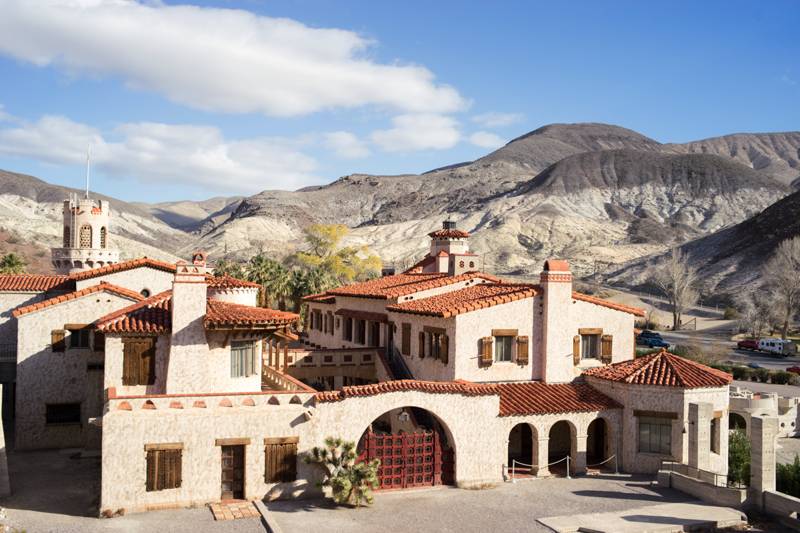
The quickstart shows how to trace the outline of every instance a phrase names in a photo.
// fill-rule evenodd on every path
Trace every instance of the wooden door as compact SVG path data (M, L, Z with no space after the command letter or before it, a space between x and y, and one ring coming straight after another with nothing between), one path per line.
M243 445L229 445L221 447L222 460L221 465L222 470L221 495L221 500L240 499L244 499L244 489L245 469L244 465L245 451Z

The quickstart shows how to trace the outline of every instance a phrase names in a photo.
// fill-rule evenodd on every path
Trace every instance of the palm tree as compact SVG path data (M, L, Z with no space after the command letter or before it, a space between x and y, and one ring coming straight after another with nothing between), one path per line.
M213 272L214 276L222 276L227 275L236 278L244 278L244 270L241 264L237 262L221 259L216 264Z
M267 257L261 252L251 258L246 267L246 278L250 281L257 283L262 286L261 297L261 306L269 307L271 296L271 282L274 270L281 265L278 262Z
M5 274L19 274L25 272L26 263L22 257L12 252L5 255L0 259L0 273Z
M292 295L292 277L290 272L283 265L277 264L272 270L269 285L270 292L280 310L286 310L287 306L287 301Z

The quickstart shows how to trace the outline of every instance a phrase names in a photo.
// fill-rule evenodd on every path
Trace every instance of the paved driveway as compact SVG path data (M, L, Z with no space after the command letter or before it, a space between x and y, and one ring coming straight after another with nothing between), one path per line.
M595 476L588 476L569 480L562 478L538 479L520 482L516 484L506 483L493 488L481 490L463 490L448 487L414 491L379 493L372 507L355 509L335 507L324 501L280 501L267 504L272 516L285 533L299 533L333 531L344 533L391 533L430 531L435 532L494 532L551 531L535 521L538 517L621 510L647 506L660 503L695 501L676 491L650 488L650 478L637 478L626 475Z

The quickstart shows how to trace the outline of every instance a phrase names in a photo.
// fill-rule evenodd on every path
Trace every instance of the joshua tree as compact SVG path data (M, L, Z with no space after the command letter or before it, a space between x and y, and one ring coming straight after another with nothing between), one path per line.
M25 272L26 263L22 257L12 252L4 255L0 260L0 274L19 274Z
M370 505L373 501L372 490L378 487L377 471L381 463L378 459L368 462L357 462L356 444L339 438L327 437L325 441L325 447L314 447L304 459L306 463L319 465L325 470L325 478L319 485L331 487L334 500L340 504L346 503L358 507L364 502Z
M667 298L672 308L673 322L673 330L680 329L682 313L690 307L697 301L699 294L695 287L698 278L696 268L690 266L686 255L677 248L673 248L670 254L665 258L664 262L656 267L651 276L653 282Z
M774 309L781 331L782 338L786 338L791 321L800 308L800 235L790 239L786 239L779 244L773 256L765 265L763 275L765 282L765 287L770 295L769 299Z

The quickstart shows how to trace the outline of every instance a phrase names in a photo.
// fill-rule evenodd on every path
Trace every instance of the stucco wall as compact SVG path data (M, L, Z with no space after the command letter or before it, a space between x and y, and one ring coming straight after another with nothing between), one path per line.
M394 345L401 354L402 346L403 323L411 324L410 343L410 353L401 355L415 379L442 381L450 381L456 379L456 361L457 347L454 341L456 337L456 319L423 316L405 313L390 313L390 320L396 324L397 330L394 336ZM419 334L425 326L445 329L449 338L448 353L448 363L444 365L443 361L429 357L419 358Z
M207 288L208 298L235 304L251 306L257 306L258 288L228 288L224 289L216 288Z
M90 286L98 284L103 281L132 290L136 292L140 292L145 289L150 290L150 295L154 295L172 288L174 274L172 273L146 267L140 267L118 272L117 272L82 280L76 282L76 286L77 290Z
M104 378L104 389L114 387L119 395L166 394L166 382L168 367L170 344L170 335L158 335L156 342L155 381L153 385L123 385L123 336L109 333L106 337L106 344Z
M91 413L86 401L88 395L100 394L96 391L88 391L87 363L102 363L102 357L87 349L70 349L67 334L65 353L55 353L51 351L51 330L62 329L66 323L88 324L104 315L131 304L132 300L114 294L101 292L92 294L24 315L19 318L16 409L16 442L18 449L81 446L85 444L87 419L100 413ZM83 424L79 425L49 426L45 424L46 403L67 403L81 402Z
M16 345L17 341L17 321L12 315L13 310L20 306L27 305L43 300L45 297L43 292L0 292L0 345Z

